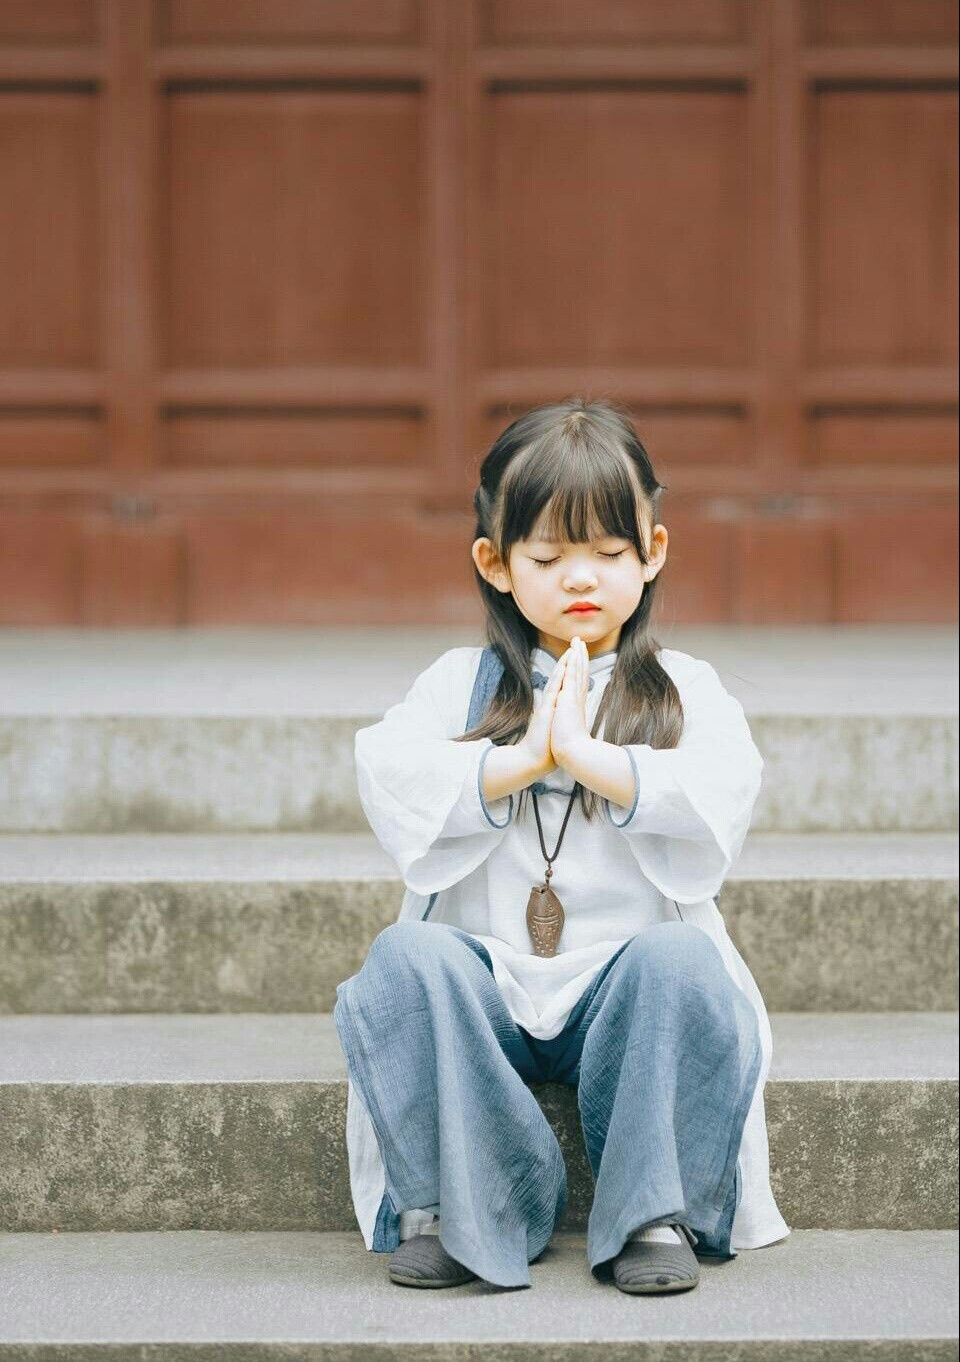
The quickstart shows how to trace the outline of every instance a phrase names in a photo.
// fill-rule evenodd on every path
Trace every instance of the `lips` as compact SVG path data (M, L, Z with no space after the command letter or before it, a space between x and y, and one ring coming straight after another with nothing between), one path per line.
M596 611L600 608L593 605L575 605L568 608L564 613L591 613Z

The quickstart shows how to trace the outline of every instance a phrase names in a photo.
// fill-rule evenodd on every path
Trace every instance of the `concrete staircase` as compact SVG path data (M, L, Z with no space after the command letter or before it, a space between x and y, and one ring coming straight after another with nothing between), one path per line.
M766 1101L774 1192L792 1233L784 1242L701 1267L701 1286L678 1297L629 1298L592 1280L584 1255L591 1188L573 1090L549 1083L535 1090L566 1154L570 1195L566 1219L532 1273L533 1291L504 1292L480 1282L443 1292L402 1291L386 1279L386 1258L366 1252L352 1212L344 1137L346 1070L330 1015L337 982L359 969L373 935L395 918L403 886L364 825L355 790L351 742L443 648L478 641L474 631L0 632L0 1359L364 1359L368 1357L664 1359L693 1351L706 1360L957 1357L957 758L956 635L949 629L856 628L841 630L672 629L661 641L709 659L744 705L767 764L752 833L719 901L726 923L766 998L775 1043Z

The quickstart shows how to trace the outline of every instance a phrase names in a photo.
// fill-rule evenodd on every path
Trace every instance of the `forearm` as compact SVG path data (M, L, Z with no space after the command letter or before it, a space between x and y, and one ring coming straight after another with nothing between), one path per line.
M524 788L554 768L553 764L548 768L536 765L522 744L493 746L484 763L482 784L484 797L488 802L492 802Z
M636 790L636 783L629 755L624 747L592 737L586 737L560 758L561 765L578 782L616 805L628 808L632 806Z

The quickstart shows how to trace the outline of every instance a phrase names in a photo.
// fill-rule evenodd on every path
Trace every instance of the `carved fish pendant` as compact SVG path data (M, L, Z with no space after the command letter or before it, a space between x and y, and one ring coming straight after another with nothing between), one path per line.
M534 946L534 954L543 957L552 957L556 955L557 948L564 924L564 910L557 896L547 883L532 889L528 903L526 915L527 926Z

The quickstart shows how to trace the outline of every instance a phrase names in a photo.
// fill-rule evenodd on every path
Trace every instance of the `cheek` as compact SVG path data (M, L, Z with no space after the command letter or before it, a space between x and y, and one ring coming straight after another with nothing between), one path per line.
M615 581L611 582L611 592L616 598L625 602L640 595L645 585L642 571L638 565L634 570L618 575Z
M513 576L515 594L522 600L535 601L542 596L544 589L544 584L541 578L541 574L535 569L522 569Z
M552 574L547 570L528 567L520 574L519 582L523 590L532 594L542 593L551 583Z

